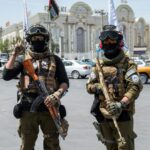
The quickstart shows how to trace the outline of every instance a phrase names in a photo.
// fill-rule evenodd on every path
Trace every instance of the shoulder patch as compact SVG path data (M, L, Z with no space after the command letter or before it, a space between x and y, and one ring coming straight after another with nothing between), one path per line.
M138 83L140 80L139 76L136 74L135 74L131 76L131 78L134 83Z
M134 74L138 71L135 70L135 68L133 68L131 69L126 72L126 76L129 77L133 74Z

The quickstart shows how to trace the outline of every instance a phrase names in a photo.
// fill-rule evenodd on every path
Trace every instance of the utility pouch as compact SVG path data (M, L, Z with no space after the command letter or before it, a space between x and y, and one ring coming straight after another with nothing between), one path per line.
M21 103L18 103L14 106L13 111L13 115L16 116L14 117L18 119L22 117L23 112L23 108Z
M90 113L95 117L98 122L100 122L104 121L104 118L101 112L100 111L99 107L100 103L100 100L99 100L97 95L95 95L93 103L91 107L91 109Z
M21 99L22 99L22 95L21 94L18 90L17 95L17 104L15 105L13 109L13 113L14 117L18 119L22 117L23 109Z

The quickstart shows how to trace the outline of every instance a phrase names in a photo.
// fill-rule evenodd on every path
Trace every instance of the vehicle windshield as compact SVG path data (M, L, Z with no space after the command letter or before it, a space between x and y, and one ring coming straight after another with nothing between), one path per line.
M150 66L150 62L146 62L146 66Z
M79 64L84 64L86 63L78 60L74 61L77 62Z

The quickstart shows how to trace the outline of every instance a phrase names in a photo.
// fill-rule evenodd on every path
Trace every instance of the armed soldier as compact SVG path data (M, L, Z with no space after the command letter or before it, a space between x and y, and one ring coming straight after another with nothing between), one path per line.
M3 74L3 80L10 80L17 76L20 72L21 74L18 86L18 98L19 102L14 108L14 114L16 118L20 118L20 123L18 131L20 137L22 141L20 150L33 150L35 145L36 140L38 136L39 130L39 125L42 131L44 139L43 144L44 150L60 150L59 141L59 134L57 130L56 125L52 117L48 112L48 108L50 108L53 106L57 107L60 112L61 120L65 131L67 132L68 127L68 123L64 118L66 114L65 109L60 103L60 99L67 90L69 86L69 81L63 64L61 60L57 55L51 54L48 48L49 37L49 33L44 26L38 24L30 27L27 32L26 40L30 44L31 48L26 50L25 58L23 59L16 59L20 52L24 47L20 43L16 46L14 51L8 62L5 67ZM33 79L24 68L23 64L24 59L29 59L32 61L35 71L40 80L42 80L45 84L46 89L49 94L38 107L37 112L31 112L30 110L34 102L39 95L38 90Z
M98 131L97 137L106 145L107 150L134 150L134 140L136 136L135 132L133 130L133 115L135 111L135 101L138 97L142 89L142 85L137 71L137 67L134 62L130 60L128 56L126 56L123 50L123 37L121 33L115 30L117 28L112 25L107 25L103 27L103 31L100 35L100 48L104 51L103 55L102 60L97 59L97 63L92 72L87 82L86 87L88 93L93 94L95 98L91 109L91 113L96 117L97 121L98 122L94 122L94 125Z

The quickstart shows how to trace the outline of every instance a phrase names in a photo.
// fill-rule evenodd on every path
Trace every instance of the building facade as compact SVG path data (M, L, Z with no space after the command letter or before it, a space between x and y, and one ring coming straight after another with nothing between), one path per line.
M79 59L83 57L87 58L91 58L95 57L96 46L99 42L99 36L103 26L108 24L108 18L107 13L102 10L96 11L94 12L91 7L87 4L83 2L77 2L72 6L68 12L61 12L59 18L54 21L49 21L49 17L48 13L39 13L34 16L30 17L29 20L30 24L38 23L43 25L50 31L52 39L54 43L59 45L59 51L58 55L69 59L73 59L76 57ZM134 12L125 0L122 0L120 5L117 7L116 12L119 24L122 28L127 45L131 56L139 56L137 55L148 56L150 53L150 41L149 43L150 35L150 30L149 26L143 18L136 18ZM1 38L4 40L6 39L13 40L14 37L17 36L23 37L23 31L22 27L23 27L22 23L18 23L8 27L3 30Z

